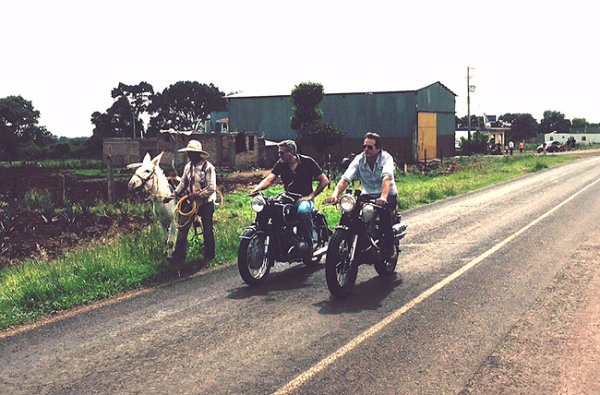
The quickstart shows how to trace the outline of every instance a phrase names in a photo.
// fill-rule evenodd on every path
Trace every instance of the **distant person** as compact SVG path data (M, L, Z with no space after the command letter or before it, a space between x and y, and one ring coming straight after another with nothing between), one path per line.
M522 140L519 144L519 147L520 153L523 153L524 147L524 143Z
M511 139L511 141L509 141L508 147L510 156L514 155L513 154L514 148L514 143Z

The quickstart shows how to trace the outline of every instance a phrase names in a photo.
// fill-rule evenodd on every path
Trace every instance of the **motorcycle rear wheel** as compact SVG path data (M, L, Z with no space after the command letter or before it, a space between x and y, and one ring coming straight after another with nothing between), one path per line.
M238 269L241 276L245 283L251 286L257 286L262 284L268 276L273 260L265 255L265 243L266 235L262 234L256 234L248 239L242 239L238 251Z
M338 228L333 234L330 240L326 257L326 265L325 263L327 285L332 295L338 298L345 298L351 293L356 281L358 267L350 262L351 236L349 232Z

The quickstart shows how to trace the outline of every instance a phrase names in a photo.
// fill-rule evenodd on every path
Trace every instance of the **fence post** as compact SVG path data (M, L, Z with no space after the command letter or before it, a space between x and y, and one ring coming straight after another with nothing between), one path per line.
M59 203L61 207L65 205L66 199L66 190L65 175L61 172L58 176L58 184L59 190L58 197Z
M113 164L111 155L110 154L106 156L107 161L107 179L108 195L108 199L109 203L114 203L115 201L114 179L113 172Z

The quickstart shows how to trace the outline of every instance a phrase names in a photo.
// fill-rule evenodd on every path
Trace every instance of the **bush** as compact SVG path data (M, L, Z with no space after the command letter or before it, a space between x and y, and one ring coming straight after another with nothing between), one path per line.
M487 138L484 134L479 131L475 131L472 135L470 141L461 136L460 142L460 146L463 152L468 155L473 154L483 154L487 152Z

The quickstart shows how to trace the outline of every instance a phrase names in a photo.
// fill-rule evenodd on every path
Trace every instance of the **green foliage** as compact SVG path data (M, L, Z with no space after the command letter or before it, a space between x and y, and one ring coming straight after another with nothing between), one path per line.
M590 123L584 118L573 118L571 122L571 126L577 128L581 128L590 126Z
M33 106L32 102L27 100L20 96L9 96L4 98L0 98L0 160L13 160L23 158L24 145L29 145L31 151L34 147L41 150L48 142L52 141L52 135L48 132L44 126L39 126L38 122L40 114Z
M101 143L104 138L115 137L133 137L133 124L134 112L126 96L119 96L108 109L104 113L94 112L92 115L91 121L94 125L92 140L98 141ZM139 118L137 121L140 122Z
M50 193L46 190L41 190L34 188L32 188L25 193L23 201L24 208L25 208L31 211L46 211L50 207L54 207L56 206L54 202Z
M161 129L190 130L194 129L198 123L206 120L211 112L216 111L227 111L227 102L222 92L212 84L204 84L194 81L180 81L164 89L162 93L158 93L153 97L152 102L148 107L148 111L156 115L151 119L148 134L154 136L158 134Z
M43 316L76 306L112 296L130 289L139 288L157 276L164 263L164 241L160 229L156 226L145 230L138 234L124 236L119 240L90 250L74 252L61 259L50 262L28 261L18 266L8 267L0 271L0 329L27 322Z
M569 131L571 124L570 120L565 119L565 115L557 111L551 111L549 110L544 112L543 117L540 123L540 133L547 134L555 131L559 133L569 133Z
M303 125L308 124L313 124L323 119L323 115L322 110L318 107L324 96L323 86L318 83L306 82L295 86L291 93L291 98L293 109L293 114L290 121L290 127L294 130L298 131L302 129Z
M112 97L117 99L123 97L127 99L132 111L132 136L135 137L142 136L144 131L144 124L140 121L139 116L144 113L146 113L154 92L152 85L146 82L141 82L136 85L128 85L120 82L117 88L114 88L111 93Z
M499 119L511 125L510 136L514 141L519 141L528 139L536 136L538 128L537 120L530 114L512 113L508 113L499 117Z
M319 152L321 161L325 161L325 153L329 152L332 147L336 145L342 140L344 133L333 125L327 124L316 120L315 122L303 124L301 128L298 132L299 137L298 142L300 146L307 144L312 146Z
M472 135L470 141L461 136L460 141L460 146L462 150L465 154L482 154L487 152L488 145L488 141L487 136L479 131L475 131Z

